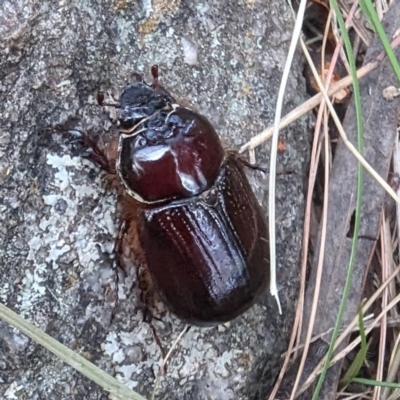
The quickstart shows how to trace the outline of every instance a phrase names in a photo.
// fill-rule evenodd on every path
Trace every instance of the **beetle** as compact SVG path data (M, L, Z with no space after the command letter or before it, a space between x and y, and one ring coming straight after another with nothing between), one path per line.
M237 153L225 150L217 133L207 118L189 109L178 105L170 94L158 81L158 66L153 66L151 71L154 79L153 84L148 84L138 74L135 82L124 88L117 103L105 103L103 94L98 94L99 105L116 107L119 126L118 146L113 146L114 152L104 152L90 139L85 140L93 150L92 159L109 172L117 176L125 191L120 218L122 222L118 238L117 252L121 253L121 238L134 226L147 269L159 294L169 309L181 319L192 325L211 326L234 319L253 305L264 291L269 282L269 253L267 224L262 210L252 190L245 173L246 164Z

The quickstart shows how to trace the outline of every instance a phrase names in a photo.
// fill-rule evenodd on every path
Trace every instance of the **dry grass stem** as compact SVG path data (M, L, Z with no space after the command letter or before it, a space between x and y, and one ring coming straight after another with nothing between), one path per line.
M320 362L307 379L297 394L298 396L308 389L316 378L322 372L323 366L325 362L325 358ZM379 326L379 322L388 311L398 303L400 302L400 293L389 304L375 319L371 325L365 331L367 336L375 327ZM329 365L330 367L337 362L341 360L351 351L360 344L361 340L361 336L359 336L354 340L344 349L335 356L331 361ZM343 334L338 338L334 348L337 349L338 345L348 336ZM384 286L386 287L388 283Z
M336 126L343 141L348 148L351 152L362 165L371 175L384 189L396 202L400 204L400 199L394 191L386 181L378 174L376 172L348 139L346 134L344 131L338 116L332 104L329 99L329 94L325 89L311 60L311 57L303 41L301 39L301 44L314 76L323 95L325 99L333 120Z
M333 108L329 98L325 98L321 102L317 118L316 126L314 134L314 138L318 141L322 118L324 123L324 150L325 168L323 206L321 226L322 226L320 245L319 251L316 281L314 285L315 289L310 316L309 323L306 334L304 349L296 377L291 394L291 400L295 398L296 393L306 361L309 347L312 337L317 309L319 296L319 289L321 286L321 282L326 240L326 229L328 214L328 197L330 169L330 151L328 121L329 117L328 113L327 104L329 109ZM322 76L326 90L330 86L338 56L341 48L341 41L339 41L335 49L326 78ZM331 9L325 29L321 55L321 65L325 65L325 51L327 40L329 33L330 21L333 14ZM313 72L316 72L316 68L309 57L308 61ZM310 189L308 198L311 198L313 190L313 185ZM303 241L308 244L309 238L304 236ZM298 343L300 340L301 330L298 333ZM310 222L309 217L306 222L308 225ZM318 159L313 161L318 165ZM312 204L307 201L307 206ZM349 222L351 217L349 214L348 218ZM314 186L315 179L312 183ZM307 255L307 252L302 253Z
M294 325L289 345L288 350L285 354L285 360L274 388L270 395L269 399L271 400L275 397L287 368L295 341L299 343L301 340L302 324L302 319L304 303L306 277L306 273L308 258L308 251L310 227L312 201L312 197L320 156L320 131L322 115L324 108L324 100L320 106L314 136L311 158L310 172L309 175L305 215L303 239L303 255L301 269L301 274L299 296ZM327 85L329 85L330 80L328 72ZM298 377L302 376L299 372Z
M156 396L157 389L158 389L161 378L165 370L165 367L173 351L177 346L179 342L190 327L190 325L185 325L184 327L172 345L162 362L155 381L153 390L151 398L151 400L154 400Z
M348 25L348 27L352 27L356 31L357 35L364 43L367 47L369 47L371 40L372 36L370 31L366 29L363 23L364 22L357 19L353 18L352 19L351 24ZM348 2L346 1L340 0L342 1L339 1L341 9L343 13L344 17L348 18L349 12L350 14L349 9ZM353 8L356 8L358 5L358 1L353 2Z
M357 394L351 393L338 393L338 399L351 400L360 400L364 399L369 400L370 398L371 390L368 390L367 388L366 392L362 393L355 393Z
M334 327L332 325L332 327L321 333L312 337L310 343L312 343L329 335L333 331ZM374 314L369 314L363 318L364 325L367 327L372 325L372 321L370 324L369 321L370 321L374 318ZM291 349L292 353L292 354L304 348L304 343L302 343ZM359 328L355 326L352 330L352 332L359 332ZM281 356L286 356L287 352L286 352ZM340 333L344 332L343 328ZM400 321L396 321L396 323L399 323Z
M318 93L282 118L279 125L279 129L282 129L289 125L320 104L323 97L331 97L335 94L351 85L353 81L352 77L348 75L335 84L331 85L327 92L323 93L323 92ZM267 128L259 134L255 136L242 146L238 151L241 153L247 150L255 148L271 138L272 136L273 128L272 126ZM385 53L383 51L375 60L370 62L359 69L356 74L358 79L363 77L378 67L380 63L385 57ZM397 47L400 43L400 35L394 38L391 44L392 48Z
M328 116L327 111L326 111L321 104L321 109L325 110L324 115L324 132L323 136L324 140L325 162L324 167L324 190L322 215L321 224L322 228L321 235L320 247L318 250L318 259L317 272L315 284L315 290L312 303L309 323L306 334L304 349L293 388L291 394L290 400L295 398L297 389L299 385L306 361L309 347L311 341L317 310L321 284L326 241L326 230L328 215L328 202L329 178L330 174L329 161L330 157L329 150ZM351 216L348 216L349 222ZM329 85L329 80L327 84Z
M282 118L280 122L279 128L282 129L289 125L313 109L320 104L322 99L325 96L321 93L318 93ZM255 148L271 138L272 136L273 128L272 126L267 128L259 134L255 136L242 146L239 151L241 153L247 150ZM338 92L348 87L352 82L352 76L347 76L335 84L331 85L327 92L329 98ZM359 79L371 72L379 66L379 61L373 61L360 68L357 72L357 76Z
M300 295L291 339L279 377L269 399L274 399L293 354L302 349L302 356L291 392L290 400L294 399L306 391L320 374L326 359L321 360L299 389L310 343L331 333L333 328L319 335L312 336L319 297L319 291L322 272L326 229L330 155L327 124L329 112L344 143L354 156L395 201L398 208L397 216L398 228L400 224L400 188L395 192L369 164L348 139L330 99L353 82L350 75L335 84L330 84L332 73L342 48L342 42L336 23L333 23L333 30L337 40L337 45L331 60L326 80L320 77L302 40L300 42L315 79L320 89L319 93L281 119L279 129L284 128L320 104L317 117L312 149L304 225L302 266L301 272ZM378 328L380 332L378 354L375 375L375 380L393 382L397 379L400 366L400 348L399 315L396 306L400 299L400 294L396 294L397 290L396 279L399 279L400 266L394 268L393 250L398 247L399 238L392 239L389 221L383 217L380 229L382 274L380 279L383 283L366 302L362 311L364 315L381 296L380 303L381 311L376 318L371 315L365 319L365 331L367 335L374 329ZM320 131L323 122L324 129L324 156L325 174L324 201L321 220L321 237L316 277L310 315L306 332L302 318L305 301L305 275L309 241L312 200L321 147ZM400 391L377 386L372 389L368 388L364 393L338 393L338 398L355 399L384 400L400 398ZM346 23L347 28L353 27L360 36L356 40L369 44L371 40L371 33L363 27L361 19L353 20L358 4L357 0L352 3L351 9L344 1L339 1L346 10L344 14L348 17ZM273 127L269 127L241 147L240 152L248 150L254 155L254 149L272 136ZM358 314L341 333L335 344L335 351L347 340L351 332L359 330ZM358 80L378 67L386 55L383 51L376 59L358 70L357 74ZM361 343L359 336L331 359L330 367L341 360ZM382 0L377 0L375 3L380 19L387 10L388 3ZM396 156L393 169L400 175L400 153L397 141ZM326 65L324 57L327 34L325 31L321 54L322 65ZM391 352L390 363L385 378L386 366L387 352ZM392 43L392 49L400 44L400 38L396 36ZM390 336L389 332L393 334L392 344L389 348ZM388 327L393 327L393 331L388 331ZM301 344L301 334L305 340ZM343 54L343 60L346 65L346 60ZM350 220L350 215L346 217Z
M395 146L393 160L393 167L394 173L398 175L400 178L400 158L399 131L397 134L397 138L395 142ZM397 232L399 236L400 231L399 226L400 228L400 204L397 203L396 206ZM400 197L400 184L397 189L397 193ZM400 261L400 246L398 246L398 255ZM400 238L397 239L400 240Z
M391 250L390 237L390 229L387 223L384 211L381 221L381 230L380 234L381 240L382 268L381 267L382 275L382 282L386 280L389 274L388 273L390 261L388 258L389 254L389 250ZM385 314L382 319L380 330L380 336L377 367L376 378L377 381L383 381L383 373L385 357L387 330L387 314ZM383 310L387 307L388 299L388 286L383 290L381 302ZM382 387L378 386L375 386L372 399L376 400L380 399Z
M394 344L393 349L389 363L388 371L386 381L391 383L398 380L398 374L400 367L400 334L398 333ZM382 399L387 399L389 395L389 388L384 388L383 390ZM400 395L399 390L395 390L394 393L397 393L399 399Z

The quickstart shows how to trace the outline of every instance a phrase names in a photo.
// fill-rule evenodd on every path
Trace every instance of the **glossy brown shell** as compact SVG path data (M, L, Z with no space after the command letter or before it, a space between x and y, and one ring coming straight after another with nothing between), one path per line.
M118 172L129 193L141 201L149 203L177 199L188 198L199 194L210 188L218 176L225 154L217 134L211 124L206 118L187 109L167 107L167 109L156 113L141 124L130 134L120 134Z
M155 284L167 305L177 316L191 324L207 326L231 320L249 308L259 297L269 283L269 248L267 226L260 207L253 193L243 170L243 165L234 154L229 154L220 169L215 184L206 192L188 199L178 200L163 206L155 206L139 211L138 227L141 246L146 256L146 261Z

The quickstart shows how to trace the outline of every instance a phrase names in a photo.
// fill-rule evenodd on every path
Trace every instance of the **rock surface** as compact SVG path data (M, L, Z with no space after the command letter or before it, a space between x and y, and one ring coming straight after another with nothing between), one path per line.
M176 97L185 99L214 123L228 148L235 149L272 122L277 93L291 34L291 15L284 2L275 0L269 2L205 1L198 3L159 0L131 2L127 0L67 2L4 0L0 12L0 300L58 340L86 357L146 397L150 396L162 357L150 327L143 319L139 290L130 288L136 274L131 273L119 287L121 303L114 320L110 322L113 297L112 247L116 232L115 215L116 193L107 189L102 172L77 152L52 126L75 127L99 133L111 124L94 102L99 89L116 93L130 80L133 72L148 74L151 64L160 64L161 81ZM191 328L179 343L161 380L157 399L260 399L267 394L279 370L291 330L299 278L305 175L308 163L309 138L304 120L283 131L285 149L278 155L277 229L280 296L285 315L278 315L275 300L267 293L259 303L225 328ZM92 399L107 398L107 393L13 329L0 321L0 398ZM153 324L164 348L169 349L185 325L160 307L161 321L154 320ZM300 103L305 92L301 72L301 63L296 61L285 98L287 112ZM254 189L265 207L267 203L267 179L260 173L250 173ZM257 150L257 163L268 166L269 143Z

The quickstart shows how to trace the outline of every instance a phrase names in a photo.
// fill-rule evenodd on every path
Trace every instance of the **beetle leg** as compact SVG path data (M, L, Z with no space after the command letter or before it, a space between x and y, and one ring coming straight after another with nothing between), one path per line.
M143 305L143 311L142 309L143 317L143 322L147 323L149 326L152 332L154 338L159 348L163 358L167 357L166 356L166 353L163 347L160 339L153 324L153 319L157 320L162 322L162 319L156 317L151 311L149 307L145 298L145 294L143 290L141 290L141 301Z
M149 274L147 267L142 265L136 268L136 278L139 285L140 293L140 297L141 309L143 316L143 322L151 324L153 319L160 321L162 321L161 319L156 317L151 310L149 305L150 301L149 300L154 294L154 287L152 287L153 283Z
M116 272L117 269L121 269L124 273L124 275L126 275L126 271L125 270L122 266L123 263L121 261L123 250L122 246L124 237L127 231L127 224L125 220L121 220L119 224L117 237L115 238L114 247L114 251L113 249L114 257L113 268Z
M93 162L97 164L104 170L108 173L115 176L116 172L115 165L112 165L109 161L107 157L104 152L99 149L97 145L92 141L93 145L90 147L93 151L90 157Z
M118 305L119 301L118 295L119 271L122 271L126 278L127 273L124 267L124 263L122 259L123 252L124 238L129 229L129 222L125 219L121 219L118 230L118 233L114 245L114 256L113 269L115 274L114 278L115 292L115 305L113 309L112 316L115 316L115 311ZM143 312L143 322L145 322L149 325L155 340L161 352L163 358L165 358L166 354L152 321L154 319L161 321L161 320L153 315L147 303L145 290L140 287L142 279L140 269L138 266L136 269L136 276L140 291L140 300L143 305L142 314Z
M116 174L115 165L110 161L105 152L100 149L95 140L94 140L87 134L78 130L69 130L68 133L73 136L80 139L83 142L84 146L91 150L89 157L94 163L98 165L109 174L114 175Z
M122 272L126 278L126 272L124 268L121 260L123 251L122 246L124 237L127 231L127 225L125 219L119 222L118 233L115 239L113 252L114 256L114 260L112 266L114 273L115 298L115 304L112 311L112 319L114 316L117 308L119 304L118 287L119 281L119 271L123 271Z
M148 323L152 331L154 339L155 339L156 343L158 346L162 355L163 360L166 357L166 353L162 345L161 340L160 340L155 328L151 321L150 321L146 323Z
M263 167L259 166L261 165L251 163L248 161L242 156L237 153L237 152L232 151L228 153L230 153L234 155L238 161L242 163L245 166L251 169L263 172L263 173L267 173L268 172L267 168Z

